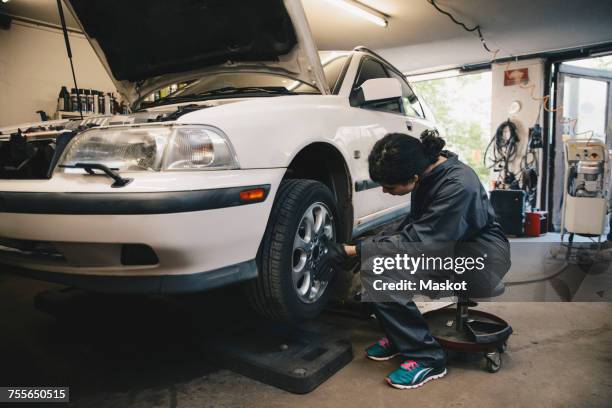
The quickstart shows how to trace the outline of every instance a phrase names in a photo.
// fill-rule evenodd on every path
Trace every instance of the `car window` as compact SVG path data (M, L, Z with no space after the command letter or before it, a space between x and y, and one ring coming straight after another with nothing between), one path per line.
M381 63L371 58L366 58L362 61L359 72L353 91L354 92L367 80L381 78L389 78L387 71ZM364 108L369 109L380 110L395 113L402 113L402 109L398 101L392 101L370 102L363 106Z
M392 77L397 79L400 81L402 88L402 102L404 113L408 116L416 116L424 118L424 114L421 106L417 97L410 87L405 79L394 71L389 71L391 76Z
M368 109L384 111L393 113L397 113L402 114L400 106L397 100L385 100L383 101L379 101L369 102L364 108Z
M359 75L356 82L354 87L357 88L361 86L366 80L380 78L388 78L388 75L382 64L370 58L366 58L362 63L359 71Z
M436 118L431 108L423 97L422 94L417 93L417 97L418 97L426 119L427 119L433 122L437 122Z
M340 75L345 64L349 56L340 56L342 57L336 58L329 62L323 67L325 76L330 90L333 92Z

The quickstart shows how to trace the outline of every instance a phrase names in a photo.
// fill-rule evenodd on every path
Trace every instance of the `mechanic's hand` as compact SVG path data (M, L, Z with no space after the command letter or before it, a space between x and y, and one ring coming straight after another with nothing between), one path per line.
M341 270L348 271L354 271L359 263L359 258L356 256L349 256L346 251L343 245L342 245L330 240L326 237L324 239L328 251L327 255L331 266L337 271Z

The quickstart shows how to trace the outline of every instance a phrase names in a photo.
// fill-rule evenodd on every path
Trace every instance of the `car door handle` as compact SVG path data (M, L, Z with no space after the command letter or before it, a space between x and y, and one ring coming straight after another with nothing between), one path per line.
M413 125L414 124L410 121L406 121L406 124L407 130L412 131Z

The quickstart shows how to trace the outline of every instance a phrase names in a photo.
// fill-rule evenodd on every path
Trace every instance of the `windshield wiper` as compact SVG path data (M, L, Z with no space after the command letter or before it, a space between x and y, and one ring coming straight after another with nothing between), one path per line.
M256 87L252 86L248 87L230 87L224 87L196 94L192 94L192 96L204 96L208 95L231 94L235 94L257 92L275 94L293 94L295 93L282 86Z
M73 165L61 165L58 167L65 168L69 168L84 169L87 173L91 175L95 175L94 169L100 170L104 172L104 174L113 179L114 181L111 187L116 188L123 187L133 181L133 179L125 178L121 177L115 170L118 169L112 169L102 164L98 163L77 163Z

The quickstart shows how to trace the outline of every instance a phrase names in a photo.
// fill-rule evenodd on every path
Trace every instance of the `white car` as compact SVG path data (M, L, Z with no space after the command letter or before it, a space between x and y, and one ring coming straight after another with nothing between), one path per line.
M175 6L175 2L151 1L144 11L120 2L70 0L69 5L121 94L133 104L132 114L90 117L84 120L45 122L1 129L0 212L0 262L27 276L98 291L132 293L174 293L199 291L243 281L254 306L267 317L292 321L315 317L323 308L330 294L321 236L344 242L408 213L408 198L383 195L381 187L369 179L368 154L374 143L390 131L419 136L423 130L434 127L401 72L373 52L360 46L351 52L317 52L299 0L244 2L244 9L234 10L220 1L216 7ZM144 103L142 98L171 84L188 84L179 90L155 102ZM19 146L30 146L30 158L23 163L9 153Z

